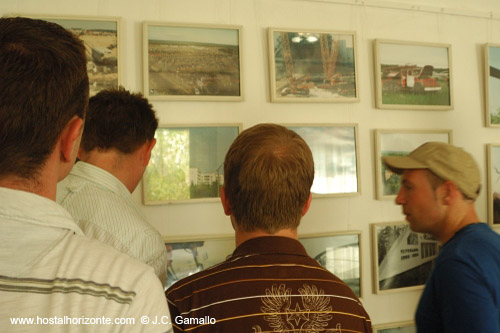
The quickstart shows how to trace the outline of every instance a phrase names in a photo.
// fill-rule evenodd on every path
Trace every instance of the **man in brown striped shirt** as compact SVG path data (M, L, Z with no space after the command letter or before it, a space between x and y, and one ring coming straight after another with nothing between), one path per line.
M230 147L224 162L224 186L221 190L221 199L225 214L229 216L235 233L237 247L232 256L222 263L177 282L166 292L175 332L355 332L371 332L371 322L368 315L357 298L348 286L308 256L304 248L297 239L297 227L309 208L311 201L310 189L314 178L314 165L311 151L302 138L294 132L278 125L270 124L259 124L242 132Z

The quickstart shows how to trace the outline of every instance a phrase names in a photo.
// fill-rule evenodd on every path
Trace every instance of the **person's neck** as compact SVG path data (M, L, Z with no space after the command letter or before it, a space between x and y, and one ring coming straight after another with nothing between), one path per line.
M128 162L129 156L112 149L104 151L94 151L87 153L82 153L80 157L81 161L85 162L100 168L110 173L123 183L131 193L136 189L137 182L133 176L134 174L130 168L133 163Z
M57 177L50 173L46 172L43 171L36 177L32 179L30 178L24 178L14 175L10 175L0 178L0 187L6 188L33 193L52 200L55 201L56 199Z
M455 234L466 226L480 222L474 207L474 204L470 204L466 210L464 214L462 214L459 218L451 219L445 224L445 227L439 235L436 235L436 238L443 244L449 241Z
M297 229L284 229L280 230L275 233L271 234L267 232L261 230L250 232L246 232L235 229L235 233L236 247L237 247L246 241L254 238L275 236L286 237L294 239L298 239Z

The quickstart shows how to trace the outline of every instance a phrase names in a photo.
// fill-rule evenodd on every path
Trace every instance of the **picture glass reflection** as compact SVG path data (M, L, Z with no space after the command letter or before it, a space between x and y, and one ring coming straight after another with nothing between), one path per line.
M357 171L356 138L356 133L355 126L289 126L287 127L299 134L306 142L309 146L312 152L315 166L315 177L311 191L314 194L338 194L355 193L359 191Z

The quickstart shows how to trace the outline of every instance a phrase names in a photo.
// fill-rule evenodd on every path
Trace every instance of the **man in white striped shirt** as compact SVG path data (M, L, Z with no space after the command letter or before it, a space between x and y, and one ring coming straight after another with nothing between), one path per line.
M166 278L167 252L160 233L148 223L140 208L133 199L131 194L139 183L150 158L151 151L157 141L154 137L158 122L151 104L140 94L133 94L120 87L121 89L105 90L90 98L86 121L79 154L80 161L75 165L69 176L58 184L57 201L68 210L86 235L110 245L120 251L153 267L164 286Z
M0 20L0 332L164 332L170 329L168 308L161 286L152 268L98 241L85 237L66 210L55 202L57 183L69 173L74 164L79 147L88 100L89 85L84 44L73 34L57 24L20 17L5 17Z

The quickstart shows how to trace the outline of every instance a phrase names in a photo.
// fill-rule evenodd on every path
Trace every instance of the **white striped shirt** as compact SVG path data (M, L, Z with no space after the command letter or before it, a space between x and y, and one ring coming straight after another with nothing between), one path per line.
M73 168L71 172L63 181L59 182L57 190L57 201L69 211L86 236L96 239L111 246L120 251L153 267L164 286L166 280L167 260L167 252L161 236L157 230L148 223L140 208L133 199L131 194L122 182L110 173L100 168L85 162L79 161Z
M161 285L155 275L152 268L117 251L109 246L95 240L86 238L66 210L53 201L32 193L0 187L0 332L165 332L171 328L169 324L158 325L141 323L141 317L146 316L152 319L169 317L167 305ZM117 324L123 318L133 318L133 323L128 319L126 324ZM111 324L107 325L103 323L104 318L111 320ZM31 326L28 320L34 320ZM17 325L13 321L18 320Z

